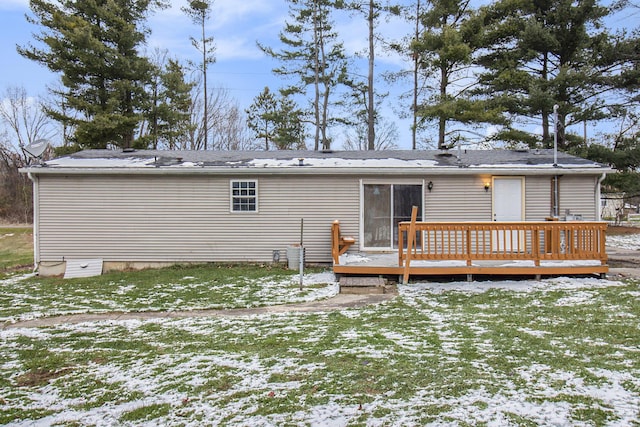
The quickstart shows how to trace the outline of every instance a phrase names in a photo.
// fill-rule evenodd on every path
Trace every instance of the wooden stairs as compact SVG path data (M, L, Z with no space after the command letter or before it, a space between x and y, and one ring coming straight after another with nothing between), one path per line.
M385 294L397 292L395 285L389 285L384 278L375 276L342 276L340 279L340 293L345 294Z

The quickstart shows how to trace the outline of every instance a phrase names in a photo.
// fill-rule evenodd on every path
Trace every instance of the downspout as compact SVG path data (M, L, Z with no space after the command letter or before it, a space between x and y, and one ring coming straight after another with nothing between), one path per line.
M602 181L606 178L606 173L602 173L602 175L596 180L595 189L596 214L596 221L600 221L602 220L601 213L602 208L601 203L601 185Z
M33 182L33 238L34 260L34 265L33 272L35 275L38 269L40 260L39 253L39 191L38 178L28 171L27 175L29 179Z
M554 160L553 167L556 168L558 167L557 161L558 149L558 110L559 106L557 104L553 106L554 120ZM558 183L558 176L556 173L554 181L554 198L553 217L557 219L559 216L559 202L558 198L559 194Z

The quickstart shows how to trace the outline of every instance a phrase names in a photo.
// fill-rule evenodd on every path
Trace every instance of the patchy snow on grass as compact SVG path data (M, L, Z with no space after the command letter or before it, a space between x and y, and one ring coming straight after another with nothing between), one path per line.
M110 283L106 286L111 289L111 293L100 293L93 288L89 290L80 289L67 293L63 299L53 294L35 298L37 283L22 287L21 282L34 276L33 274L14 276L0 281L0 287L4 293L1 297L4 302L0 308L0 322L14 322L50 316L86 313L96 313L138 311L178 311L208 309L244 308L306 302L324 299L334 296L339 292L339 286L332 272L304 274L301 288L298 274L284 278L244 279L241 284L232 281L225 283L213 283L189 276L184 277L174 283L158 283L145 293L141 293L135 284L126 282L120 283ZM217 298L210 296L214 291Z
M629 234L627 235L608 235L606 239L606 244L611 247L625 249L629 250L640 251L640 234Z
M38 329L0 330L0 390L4 405L0 410L0 424L19 426L71 424L75 425L186 426L210 425L411 426L506 425L627 426L636 423L640 415L640 376L638 330L638 283L563 277L555 279L487 282L421 283L400 286L398 299L383 304L331 313L284 313L234 317L105 321ZM42 360L60 375L33 385L16 386L38 359L28 359L35 349L51 356ZM325 297L335 291L332 274L322 273L303 277L310 297ZM298 277L293 276L283 281L264 278L264 296L276 301L298 285ZM283 297L286 302L298 297L294 294Z
M475 282L460 281L447 283L433 282L424 282L412 283L407 285L401 284L397 286L401 295L412 295L426 292L437 293L442 293L450 291L469 293L481 293L493 290L499 290L521 292L567 290L571 289L575 290L584 288L589 289L616 286L624 286L625 282L605 280L594 278L583 278L558 277L554 278L539 280L511 280Z

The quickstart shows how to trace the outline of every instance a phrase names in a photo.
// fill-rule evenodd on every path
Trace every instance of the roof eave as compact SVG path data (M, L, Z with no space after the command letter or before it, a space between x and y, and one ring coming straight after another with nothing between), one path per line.
M423 174L442 175L560 175L568 174L575 175L597 175L615 172L611 167L590 167L568 166L550 167L546 166L540 167L531 166L515 167L484 166L480 167L471 166L467 167L449 166L391 168L345 168L311 167L304 166L283 168L265 167L191 167L167 166L154 167L76 168L38 166L21 168L20 172L35 175L228 175L236 176L247 175L339 175L343 176L352 175L373 175L395 176Z

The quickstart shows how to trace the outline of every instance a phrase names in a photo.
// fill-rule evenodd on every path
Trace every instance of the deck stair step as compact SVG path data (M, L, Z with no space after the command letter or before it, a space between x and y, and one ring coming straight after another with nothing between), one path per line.
M340 278L340 293L347 294L382 294L390 292L390 288L386 283L385 279L381 277L367 276L344 276Z

